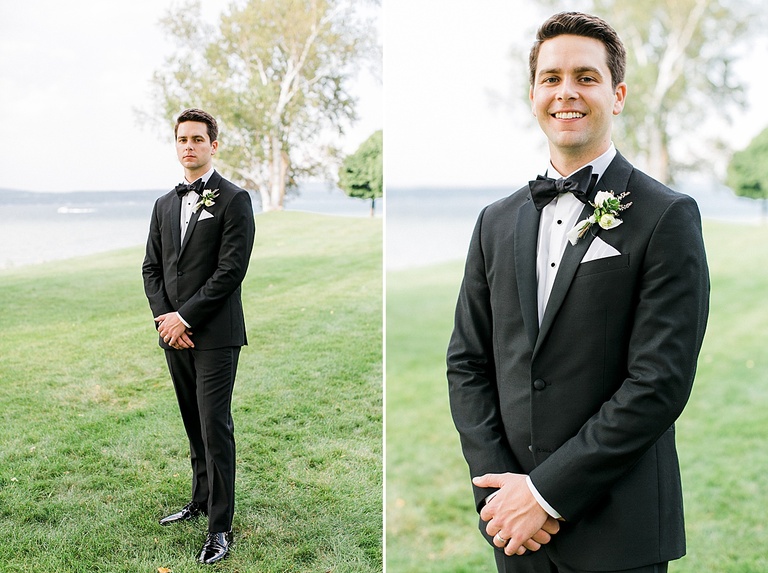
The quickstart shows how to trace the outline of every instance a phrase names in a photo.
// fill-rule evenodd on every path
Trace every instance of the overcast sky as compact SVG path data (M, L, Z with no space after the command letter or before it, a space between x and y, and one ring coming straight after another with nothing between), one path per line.
M164 139L154 129L139 127L134 109L151 110L149 79L175 47L157 24L172 5L181 5L171 0L132 0L126 3L101 0L0 0L0 117L5 143L0 159L0 187L39 191L164 189L174 186L183 176L171 139ZM344 152L353 152L372 132L383 127L382 83L364 73L355 87L361 120L352 128L343 144ZM230 0L202 0L203 16L213 24L222 10L230 4Z
M531 118L531 113L520 93L513 93L512 78L514 73L528 74L525 67L513 70L513 56L526 65L528 52L537 28L551 13L537 8L537 3L517 0L385 0L385 140L386 182L388 187L433 186L517 186L542 170L548 160L545 138ZM763 39L753 42L753 53L737 67L749 82L750 109L738 116L732 127L713 121L712 128L738 148L743 147L768 124L761 111L768 84L768 74L762 73L768 58L768 43ZM719 111L713 107L701 110L701 121L718 116ZM570 10L584 10L583 1L573 0ZM515 105L498 105L498 95L504 96Z

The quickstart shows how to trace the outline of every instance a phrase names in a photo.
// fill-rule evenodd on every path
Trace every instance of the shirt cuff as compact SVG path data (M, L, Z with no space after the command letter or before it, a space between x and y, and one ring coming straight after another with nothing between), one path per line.
M539 504L549 515L555 519L561 519L562 517L541 495L536 488L531 480L530 476L526 476L526 483L529 489L536 500Z
M191 328L191 326L177 311L176 314L179 319L187 328Z

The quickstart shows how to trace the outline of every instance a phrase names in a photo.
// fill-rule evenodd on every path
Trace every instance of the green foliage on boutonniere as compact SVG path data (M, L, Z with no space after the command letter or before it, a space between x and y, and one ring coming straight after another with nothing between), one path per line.
M201 198L199 202L195 204L194 208L194 212L198 212L197 211L201 206L210 207L215 204L215 200L218 196L218 189L213 190L206 190L202 193Z
M618 214L632 205L632 201L622 205L621 200L631 193L625 192L615 196L613 191L600 191L596 194L594 202L589 202L594 208L593 214L588 218L580 221L567 233L567 237L571 244L575 246L578 240L584 237L589 229L596 223L602 228L607 230L612 229L622 224L623 221L618 217Z

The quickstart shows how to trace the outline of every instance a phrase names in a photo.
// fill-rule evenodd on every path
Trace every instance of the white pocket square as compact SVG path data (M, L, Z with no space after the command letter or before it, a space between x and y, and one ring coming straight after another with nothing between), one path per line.
M599 237L595 237L590 245L581 262L584 263L595 260L616 256L621 254L618 250L604 241Z
M209 212L205 210L203 210L200 215L198 219L198 221L202 221L207 219L214 218L214 215Z

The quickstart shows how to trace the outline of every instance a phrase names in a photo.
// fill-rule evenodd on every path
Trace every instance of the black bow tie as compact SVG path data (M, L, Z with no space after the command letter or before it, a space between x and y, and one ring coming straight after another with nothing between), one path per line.
M192 191L199 194L200 190L203 186L203 182L202 178L201 178L190 184L183 183L179 184L175 187L176 194L180 197L184 197L188 192Z
M599 176L592 174L592 166L587 166L565 179L561 178L556 180L538 175L537 180L529 182L529 186L536 209L540 211L558 195L564 193L569 192L586 205L590 199L590 195Z

